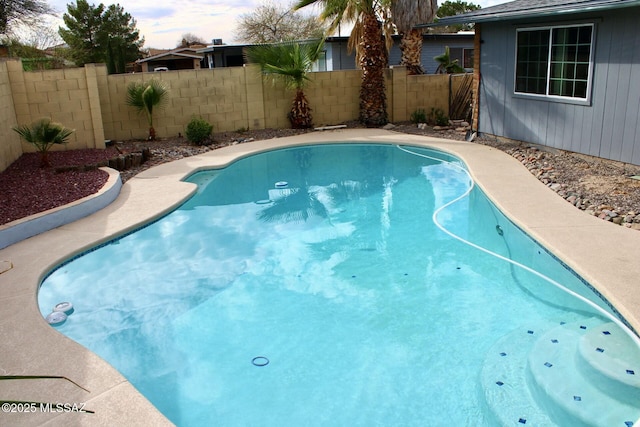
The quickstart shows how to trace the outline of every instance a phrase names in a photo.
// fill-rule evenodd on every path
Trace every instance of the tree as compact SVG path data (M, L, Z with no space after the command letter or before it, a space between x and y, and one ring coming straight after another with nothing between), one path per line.
M421 64L421 56L423 40L423 30L412 28L417 24L433 22L437 8L437 0L391 0L391 11L392 19L398 31L402 36L400 47L402 54L400 65L406 66L409 74L425 74Z
M43 118L29 125L17 126L12 129L21 136L27 142L35 146L40 155L41 161L41 167L49 167L48 152L54 144L67 144L68 138L74 131L66 128L58 123L54 123L48 118Z
M77 0L75 5L71 3L67 5L68 13L63 14L63 20L67 28L59 28L59 34L69 47L72 60L79 66L89 63L97 63L104 62L104 55L99 48L99 35L102 22L102 14L105 12L103 3L96 7L88 4L87 0Z
M355 48L359 66L362 70L362 76L360 94L360 121L367 126L381 126L387 123L386 99L384 73L387 63L387 52L382 30L383 22L377 16L386 17L385 5L377 0L300 0L293 8L299 9L312 4L318 4L323 8L320 17L323 22L330 22L328 32L334 31L341 22L353 22L354 26L349 41L349 47ZM386 35L390 37L391 33L387 27ZM385 23L390 22L385 19Z
M123 8L119 5L111 5L104 13L102 17L103 20L99 37L100 44L105 54L105 58L109 74L125 72L126 63L136 61L140 56L140 50L145 40L139 38L139 32L136 28L136 21L132 18L130 14L124 12Z
M23 70L27 71L57 68L63 68L64 64L64 58L58 50L48 51L43 50L42 46L51 47L54 39L48 38L46 34L41 34L42 39L33 39L27 42L21 40L15 37L9 37L3 42L8 49L9 57L21 58Z
M247 43L258 44L283 42L282 41L315 39L322 36L324 31L323 27L314 16L295 13L292 6L286 6L269 2L265 2L251 13L240 15L238 24L236 28L236 40Z
M314 62L318 59L323 47L323 38L309 43L300 43L292 41L274 44L265 44L252 46L247 49L246 54L248 61L260 65L263 74L284 80L286 86L295 90L296 94L288 116L291 123L292 128L297 129L309 128L313 125L310 106L303 91L305 85L309 79L307 74L311 69Z
M0 35L8 35L11 31L11 27L16 24L21 24L28 26L38 22L41 15L54 13L53 9L49 7L45 1L41 0L0 0Z
M85 0L77 0L75 4L67 4L68 13L64 14L63 19L67 28L60 28L59 33L70 49L72 58L77 65L81 66L87 63L106 63L109 73L124 73L126 64L140 57L140 50L145 40L139 38L139 33L136 27L136 21L118 5L112 5L107 8L101 3L97 6L91 5Z
M481 6L458 0L456 1L446 1L440 5L437 11L437 18L435 19L436 23L438 19L449 16L453 16L481 9ZM463 30L473 30L473 23L469 24L461 24L444 27L443 31L450 32L457 32Z
M148 140L156 140L156 133L153 124L153 111L158 108L162 108L167 101L168 91L166 87L160 82L156 80L151 80L145 83L141 82L132 82L127 88L127 97L126 101L127 105L134 107L141 113L146 113L149 126L149 133Z
M177 47L189 47L195 44L202 45L207 45L207 43L203 38L192 33L184 33L181 38L181 39L178 43Z

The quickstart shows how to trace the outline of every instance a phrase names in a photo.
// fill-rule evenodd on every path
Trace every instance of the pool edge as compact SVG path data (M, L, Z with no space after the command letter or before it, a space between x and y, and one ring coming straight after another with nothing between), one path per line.
M73 255L162 215L185 200L195 189L181 180L197 170L223 167L235 160L255 152L291 146L322 143L357 142L403 144L435 148L459 157L466 165L479 186L506 216L600 291L637 330L640 325L640 296L633 295L632 278L640 277L640 266L628 265L633 254L629 249L640 247L640 234L593 218L576 209L537 180L516 160L497 149L477 144L399 133L378 129L346 129L240 144L150 168L124 184L118 197L109 206L90 216L33 237L0 250L0 261L9 260L14 266L0 275L0 300L3 304L3 317L0 321L1 351L6 357L3 368L8 373L66 375L90 389L90 395L72 388L42 390L42 384L22 384L20 388L26 399L39 398L65 402L90 396L88 408L96 411L96 418L85 418L92 425L137 424L172 425L132 385L104 361L47 325L40 314L36 300L38 286L43 276L54 266ZM26 414L11 418L15 414L0 414L0 424L5 419L13 425L37 425L49 422L55 417L69 423L77 423L77 416L88 417L92 414L39 414L37 419ZM589 254L589 248L594 241L603 246L621 248L622 252ZM0 381L0 395L4 400L18 392ZM52 361L51 354L65 355Z

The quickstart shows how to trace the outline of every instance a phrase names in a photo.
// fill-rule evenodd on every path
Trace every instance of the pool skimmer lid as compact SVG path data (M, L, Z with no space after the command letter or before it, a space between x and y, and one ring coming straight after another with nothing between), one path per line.
M46 316L46 321L51 325L55 326L60 325L66 321L67 320L67 316L64 312L58 311L53 311L53 312Z
M53 309L54 312L62 312L68 315L72 313L73 311L73 307L72 303L68 302L61 302L57 304L56 304Z
M72 303L68 302L60 302L54 306L53 311L49 314L45 318L48 323L53 326L58 326L62 324L67 320L68 316L73 313L74 309Z

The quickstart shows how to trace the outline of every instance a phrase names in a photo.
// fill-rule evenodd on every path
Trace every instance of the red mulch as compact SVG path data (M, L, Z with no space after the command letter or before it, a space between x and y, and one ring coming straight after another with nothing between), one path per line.
M59 151L49 152L49 161L52 167L40 168L40 157L38 153L25 153L0 174L0 225L37 213L66 204L95 193L101 189L108 180L108 174L98 169L88 170L72 170L61 172L55 171L60 168L94 165L117 156L118 152L112 147L105 150L93 149Z

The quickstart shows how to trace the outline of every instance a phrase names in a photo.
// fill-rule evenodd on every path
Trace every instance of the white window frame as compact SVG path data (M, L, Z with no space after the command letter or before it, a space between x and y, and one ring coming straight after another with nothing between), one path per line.
M513 89L516 96L521 97L543 99L555 101L590 105L593 80L595 41L596 25L593 23L577 23L573 24L569 24L545 26L517 28L515 36L514 75ZM552 61L553 31L555 29L575 28L573 27L591 27L591 34L588 69L586 94L585 98L556 95L550 94L551 68ZM543 31L545 30L549 31L549 50L546 62L547 69L546 82L546 89L544 94L539 94L524 92L518 92L516 87L517 81L518 51L518 33L525 31Z

